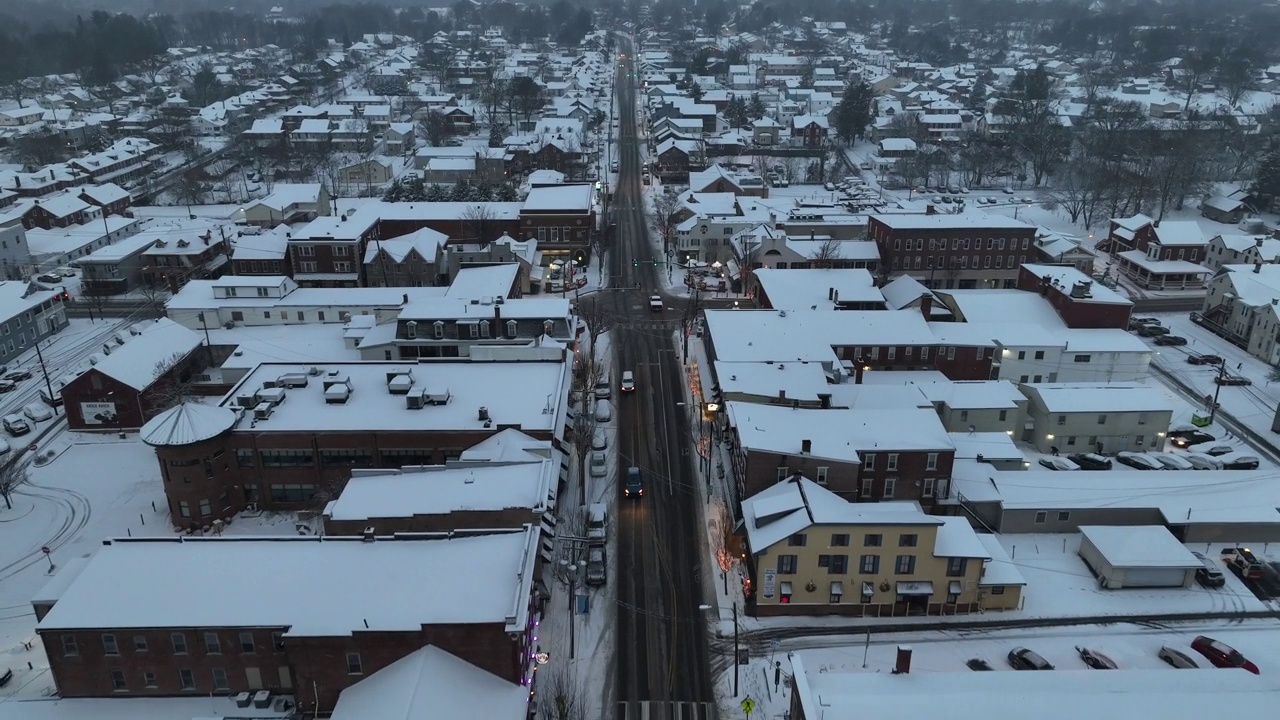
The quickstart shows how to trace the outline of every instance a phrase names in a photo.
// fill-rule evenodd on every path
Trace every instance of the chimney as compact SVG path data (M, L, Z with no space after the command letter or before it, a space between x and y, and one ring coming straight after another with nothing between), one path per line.
M911 646L907 645L898 645L897 648L896 660L893 674L909 674L911 666L912 650Z
M785 390L781 389L778 392L778 397L779 401L786 401L786 394Z
M865 368L863 362L860 358L855 361L854 373L855 384L859 385L863 384Z
M925 215L933 215L937 214L937 209L931 202L926 205L926 210Z
M833 290L833 303L838 304L839 302L839 295L838 290L834 289Z
M496 336L500 329L502 320L501 313L501 305L495 302L494 306L494 335Z
M817 396L819 400L821 409L831 409L831 401L832 395L828 393L819 393Z
M1259 248L1261 248L1262 247L1264 242L1264 238L1260 237L1256 238L1255 239L1255 246Z
M362 531L363 542L368 543L375 542L375 528L372 526L368 526Z
M802 454L807 455L811 454L812 444L810 439L802 439L802 445L801 450Z
M829 301L833 301L834 299L834 295L835 291L833 287L829 287L828 295L828 299Z
M402 305L407 305L409 301L409 297L407 293L403 293L402 296Z
M1261 268L1263 263L1260 261L1256 261L1253 272L1258 275L1261 271Z
M1048 276L1040 277L1040 292L1041 296L1046 296L1049 290L1052 286L1052 281Z
M932 295L925 295L920 298L920 307L923 318L927 321L929 321L931 317L931 312L933 301Z
M815 237L816 233L814 229L811 229L810 234L810 239L811 241L815 240Z

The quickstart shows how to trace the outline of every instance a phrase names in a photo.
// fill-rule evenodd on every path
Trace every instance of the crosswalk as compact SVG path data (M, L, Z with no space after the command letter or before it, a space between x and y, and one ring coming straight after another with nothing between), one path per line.
M713 703L699 702L664 701L625 701L617 704L614 720L712 720L715 716L715 707Z

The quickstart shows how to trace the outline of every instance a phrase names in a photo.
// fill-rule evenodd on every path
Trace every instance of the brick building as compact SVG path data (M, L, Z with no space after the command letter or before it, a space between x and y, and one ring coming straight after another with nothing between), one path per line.
M92 185L79 188L79 197L86 202L101 208L101 212L106 215L131 216L130 209L132 198L129 192L111 182L101 185Z
M176 527L197 527L231 517L250 506L266 510L321 509L327 500L338 496L354 469L438 465L459 459L467 449L507 429L517 429L535 439L559 444L563 438L571 369L565 349L505 347L486 348L481 361L327 363L322 366L264 363L248 374L216 405L179 405L153 418L141 431L141 439L156 449L172 521Z
M207 356L201 351L203 336L166 318L136 325L129 332L120 334L123 346L110 341L111 352L65 385L60 390L70 429L114 431L139 428L170 405L182 386L189 382L194 374L206 366Z
M1011 288L1016 286L1019 266L1037 257L1031 247L1036 237L1036 226L1006 216L971 213L959 214L882 214L869 216L867 223L868 236L880 250L881 270L890 276L909 275L931 288Z
M1018 289L1039 294L1049 302L1066 325L1071 328L1116 328L1127 331L1133 307L1132 301L1111 289L1094 283L1093 279L1075 268L1059 266L1025 264L1019 270Z
M142 282L144 286L175 293L191 280L218 278L229 268L229 246L224 228L206 228L202 233L179 233L157 238L154 244L142 252Z
M886 500L916 500L927 508L948 493L955 447L931 404L924 400L921 407L874 408L798 408L785 405L727 402L726 425L739 498L747 498L799 472L847 500L866 502Z
M443 532L466 529L517 528L527 524L540 525L544 514L553 510L564 455L552 447L549 441L537 440L515 430L506 430L464 451L459 458L444 465L421 466L399 470L355 470L339 497L327 505L323 513L325 535L359 535L372 526L376 533Z
M533 630L534 577L538 564L538 529L529 525L515 530L403 538L339 537L130 539L109 541L91 558L62 572L80 570L74 577L56 577L32 600L48 662L61 697L205 696L264 690L294 693L302 710L328 712L346 687L427 645L434 645L507 681L528 683L527 661Z
M1109 235L1098 246L1117 258L1119 271L1142 287L1152 289L1194 289L1203 287L1209 271L1199 264L1207 258L1208 241L1196 221L1159 221L1140 214L1127 218L1113 218L1110 222Z
M88 223L102 217L102 209L96 205L87 202L74 192L69 192L38 199L25 211L23 224L27 229L38 228L46 229L61 228Z

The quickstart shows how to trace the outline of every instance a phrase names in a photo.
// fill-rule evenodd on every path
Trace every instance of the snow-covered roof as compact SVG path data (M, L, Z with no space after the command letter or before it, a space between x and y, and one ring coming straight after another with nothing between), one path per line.
M281 627L289 637L346 636L356 631L419 632L423 625L499 623L510 632L524 632L540 532L535 526L478 536L380 539L369 543L361 537L200 538L118 539L103 545L38 626L41 631L79 629Z
M82 186L79 190L80 194L88 197L93 201L100 205L108 205L130 198L130 193L112 182L103 184Z
M807 362L769 363L765 362L719 362L714 362L715 376L721 395L725 397L740 395L768 398L778 397L780 391L785 392L787 399L796 399L807 402L819 401L818 395L832 393L832 386L828 384L826 371L821 363Z
M1197 246L1205 244L1206 240L1203 232L1196 221L1179 221L1167 220L1153 229L1161 245L1168 246Z
M754 271L753 276L764 291L772 308L789 310L802 309L835 310L842 305L859 304L883 305L884 299L868 270L861 268L837 269L773 269L763 268ZM837 299L832 300L833 290Z
M775 484L742 501L743 523L752 553L759 553L812 525L884 525L941 526L944 521L940 518L925 514L918 504L912 501L869 503L851 503L805 477L793 477Z
M140 439L145 443L152 446L178 446L191 444L212 438L230 429L236 422L236 413L230 409L200 403L186 402L166 410L150 420L140 429Z
M593 187L589 184L534 187L525 200L523 208L529 211L561 211L586 212L591 210Z
M448 235L425 227L411 233L393 238L372 242L366 246L364 262L368 264L374 262L379 252L384 252L397 263L402 262L415 249L425 262L434 263L440 246L448 242Z
M852 463L861 462L859 452L928 451L945 451L954 448L950 438L933 408L901 407L811 409L731 401L727 403L729 420L743 448L786 455L800 455L804 440L810 441L810 456Z
M1080 534L1094 546L1111 566L1123 568L1177 568L1194 569L1202 567L1200 561L1162 525L1132 526L1108 526L1090 525L1079 527Z
M1022 389L1033 402L1037 401L1048 413L1098 413L1149 412L1174 411L1175 404L1163 389L1141 383L1101 383L1076 382L1072 383L1057 383L1023 384Z
M411 653L343 690L331 715L331 720L416 720L429 717L452 718L474 717L489 720L524 720L529 714L530 693L527 687L504 680L433 645L429 645Z
M917 148L915 141L909 138L885 138L880 141L880 145L881 151L888 152L914 152Z
M96 720L190 720L194 718L234 718L238 720L260 719L283 720L293 717L296 709L291 702L289 710L274 710L274 703L263 709L252 707L239 708L233 697L194 696L190 697L137 697L59 698L55 696L24 699L14 697L0 705L0 720L82 720L87 717Z
M1132 305L1132 301L1114 290L1098 283L1075 267L1058 265L1023 264L1021 268L1042 280L1046 278L1068 293L1078 283L1089 283L1089 298L1073 298L1074 302L1103 304Z
M991 559L992 555L990 551L981 541L967 518L962 516L948 516L937 518L943 522L938 528L934 547L931 553L936 557L955 557L978 558L986 560Z
M876 214L869 216L894 230L950 230L954 229L975 230L1021 230L1034 231L1035 226L1008 216L973 212L967 212L956 214Z
M902 309L924 297L933 297L932 291L910 275L900 275L879 288L889 309Z
M146 389L167 369L166 364L175 359L181 360L202 344L203 338L197 333L167 318L162 318L150 323L139 323L133 327L141 332L137 335L122 335L128 342L116 348L93 366L93 370L119 381L139 391Z
M263 205L277 210L281 210L294 205L315 205L321 197L323 189L322 185L318 183L279 183L274 186L272 193L257 202Z
M487 466L482 463L453 463L449 465L417 467L398 470L355 470L338 499L329 503L324 512L325 517L337 521L353 521L433 515L446 515L455 512L519 509L542 512L559 471L558 453L554 464L551 458Z
M1007 380L975 380L957 381L947 380L943 382L931 383L917 383L916 385L930 402L943 403L953 409L1014 409L1021 403L1025 403L1026 399L1014 384Z
M449 397L445 404L409 409L404 395L390 394L385 373L404 366L393 362L327 363L319 365L321 376L312 376L308 387L286 389L286 401L276 406L270 418L252 424L255 433L346 430L359 432L445 430L482 432L486 421L479 419L478 408L486 407L493 424L514 426L526 432L559 432L558 418L562 418L567 388L567 361L529 361L489 362L463 360L414 365L415 386ZM264 363L243 378L219 403L223 408L237 405L237 396L259 390L265 381L273 381L286 374L308 374L313 366L305 364ZM339 403L326 402L322 380L331 371L348 380L351 390L347 401ZM249 429L250 421L246 418L239 423L240 429Z
M1086 669L1049 672L916 672L897 674L807 663L809 652L791 655L796 698L807 717L834 720L873 717L947 717L951 720L977 720L981 718L1026 715L1032 706L1037 720L1077 720L1088 717L1146 717L1180 720L1208 717L1249 717L1269 713L1280 686L1274 675L1254 675L1248 672L1182 671L1130 669L1101 673Z

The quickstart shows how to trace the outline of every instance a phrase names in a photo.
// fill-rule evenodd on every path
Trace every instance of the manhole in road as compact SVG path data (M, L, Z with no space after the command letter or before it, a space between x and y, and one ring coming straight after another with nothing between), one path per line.
M634 304L636 305L631 305L630 308L632 310L638 310L642 309L642 305Z

